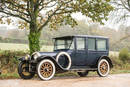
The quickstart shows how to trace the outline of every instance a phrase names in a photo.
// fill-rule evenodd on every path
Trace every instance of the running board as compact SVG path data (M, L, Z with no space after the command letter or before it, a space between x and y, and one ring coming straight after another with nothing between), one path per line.
M78 69L69 69L69 71L87 71L85 70L92 71L96 71L98 69L96 68L80 68Z

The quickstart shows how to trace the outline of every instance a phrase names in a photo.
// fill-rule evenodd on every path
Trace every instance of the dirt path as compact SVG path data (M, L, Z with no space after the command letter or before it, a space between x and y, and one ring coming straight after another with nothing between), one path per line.
M82 78L80 77L57 77L49 81L41 81L40 79L28 80L17 79L7 80L0 80L0 87L130 87L130 74L116 74L114 75L110 75L107 77L106 77L90 76Z

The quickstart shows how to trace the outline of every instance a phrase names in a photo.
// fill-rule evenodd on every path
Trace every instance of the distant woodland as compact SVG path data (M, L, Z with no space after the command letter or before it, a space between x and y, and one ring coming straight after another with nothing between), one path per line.
M69 26L63 26L58 28L60 29L54 30L49 30L51 29L47 27L43 29L40 40L41 40L41 45L51 45L53 44L52 39L53 38L58 36L75 35L96 35L105 36L110 38L110 50L115 51L117 51L123 48L128 48L130 51L130 26L120 25L118 29L114 29L106 27L101 27L101 25L97 23L95 23L87 24L83 19L82 21L78 21L78 25L76 27L72 28ZM26 30L16 29L8 29L5 27L0 27L0 42L7 43L21 43L25 44L28 43L28 30L24 29Z

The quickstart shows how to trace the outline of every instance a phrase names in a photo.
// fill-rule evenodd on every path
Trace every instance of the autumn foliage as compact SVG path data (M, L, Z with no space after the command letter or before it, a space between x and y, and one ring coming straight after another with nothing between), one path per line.
M72 27L73 27L78 24L77 23L73 17L72 18L71 14L80 12L81 13L85 16L90 18L92 21L99 22L102 24L104 19L107 20L107 17L110 11L113 9L110 3L109 4L110 0L1 0L0 5L0 13L2 13L2 15L0 15L0 19L1 23L5 23L3 22L3 18L7 18L6 22L11 23L11 19L12 20L14 19L9 17L12 17L18 18L19 22L18 21L19 25L17 25L21 28L28 29L30 30L30 32L28 36L29 41L30 53L32 53L40 50L39 41L40 35L41 30L45 28L44 27L48 25L51 29L59 29L57 28L63 25L69 25Z

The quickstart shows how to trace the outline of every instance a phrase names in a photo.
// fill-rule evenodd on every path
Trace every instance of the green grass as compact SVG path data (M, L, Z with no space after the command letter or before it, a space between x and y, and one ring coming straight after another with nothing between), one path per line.
M60 77L71 76L78 76L76 72L67 72L63 73L60 73L55 75L56 77Z
M22 44L8 43L0 43L0 49L3 50L9 50L13 51L11 50L16 51L25 51L29 50L28 44ZM42 45L44 46L41 47L41 51L45 50L46 51L53 51L53 46ZM118 56L119 54L119 52L116 52L110 51L110 55L114 55Z
M2 74L0 75L0 79L14 79L19 78L19 75L16 73L5 73L7 74Z
M130 73L130 70L123 70L117 69L113 69L112 71L111 69L111 74L115 74L126 73Z

